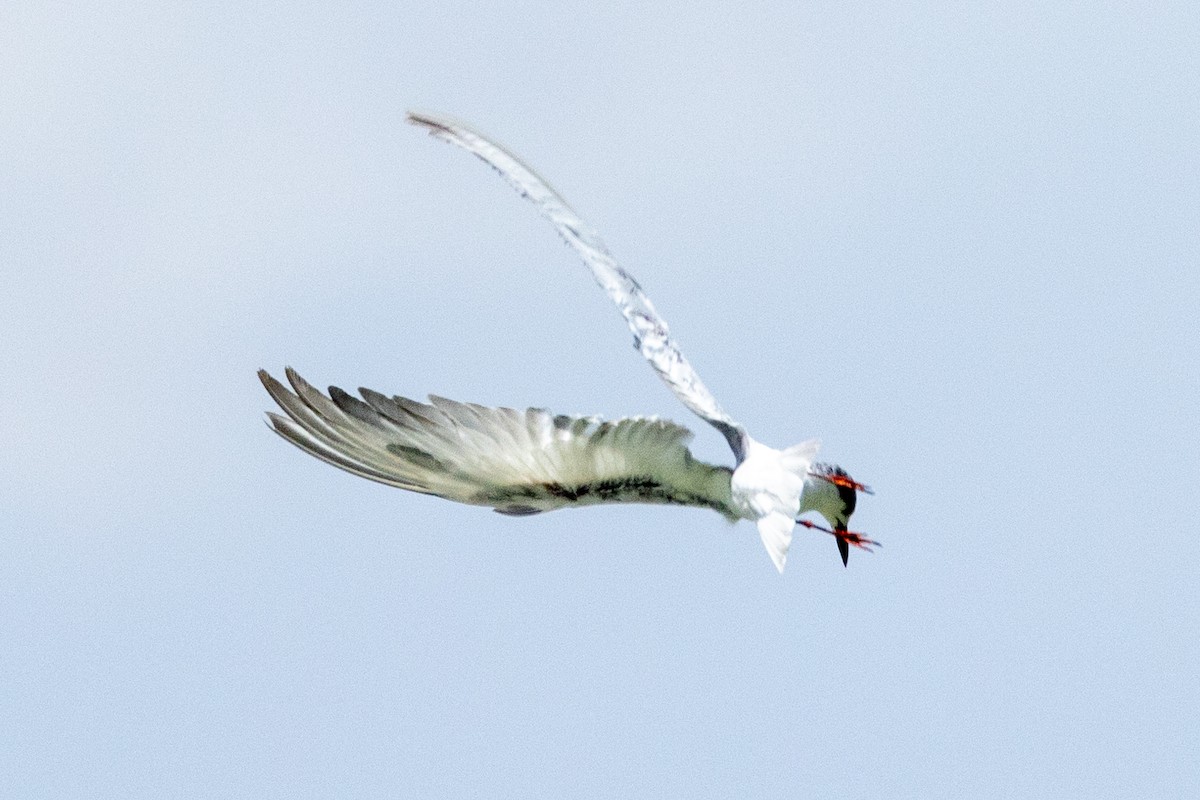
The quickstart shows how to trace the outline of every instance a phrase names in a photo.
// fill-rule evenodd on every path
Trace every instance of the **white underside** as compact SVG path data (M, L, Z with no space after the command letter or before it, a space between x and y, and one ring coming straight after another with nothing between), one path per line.
M746 458L733 473L731 484L733 505L744 518L755 521L762 541L776 568L783 573L796 519L799 515L805 479L820 444L818 440L810 440L781 451L750 439Z

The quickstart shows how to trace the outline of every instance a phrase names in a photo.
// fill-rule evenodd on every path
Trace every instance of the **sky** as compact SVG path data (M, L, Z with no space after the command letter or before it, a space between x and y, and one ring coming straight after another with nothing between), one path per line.
M0 24L0 796L54 798L564 797L1129 798L1200 796L1200 548L1195 521L1200 383L1200 12L1193 3L542 3L6 3ZM760 440L779 447L820 436L824 455L877 490L859 503L854 525L885 545L843 566L829 537L799 530L785 574L778 576L752 528L701 510L628 506L511 518L369 483L317 462L270 433L256 369L294 367L315 384L613 417L657 413L693 427L698 457L731 464L723 439L680 406L633 350L622 319L542 218L478 161L402 123L408 107L450 113L495 136L537 167L598 230L651 297L712 392Z

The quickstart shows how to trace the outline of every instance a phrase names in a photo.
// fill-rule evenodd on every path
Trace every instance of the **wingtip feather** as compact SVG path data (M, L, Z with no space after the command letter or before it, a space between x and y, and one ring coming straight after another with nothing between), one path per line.
M438 113L409 110L406 114L406 122L423 129L433 137L449 141L459 140L461 131L470 131L469 127L450 116Z

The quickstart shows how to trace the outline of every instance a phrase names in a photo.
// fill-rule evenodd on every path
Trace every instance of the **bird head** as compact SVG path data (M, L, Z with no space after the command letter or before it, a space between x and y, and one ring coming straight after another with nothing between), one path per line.
M810 468L806 476L801 496L800 512L815 511L828 521L830 529L805 520L796 520L803 526L828 533L835 537L844 566L848 563L849 546L853 545L869 552L872 546L880 546L876 542L848 529L849 520L856 507L858 492L873 494L870 488L852 479L845 470L836 465L817 463Z

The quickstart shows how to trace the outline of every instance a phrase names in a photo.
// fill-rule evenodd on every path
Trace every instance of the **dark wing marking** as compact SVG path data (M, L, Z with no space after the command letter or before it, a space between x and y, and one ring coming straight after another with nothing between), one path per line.
M695 460L686 446L692 432L667 420L634 417L610 422L593 417L554 415L541 409L492 408L431 396L429 404L361 389L362 400L332 386L327 397L289 368L286 372L291 389L260 370L259 378L286 415L268 413L270 425L285 439L318 458L354 474L383 483L468 504L490 506L507 515L526 515L568 506L623 502L664 503L710 508L732 517L729 469Z
M464 148L491 166L536 207L554 226L566 242L581 256L596 280L620 310L633 334L636 346L657 373L685 406L721 431L729 443L739 463L744 459L747 445L745 430L722 409L684 356L670 333L666 322L658 313L635 279L618 264L596 231L582 219L552 187L514 154L466 125L442 116L410 112L407 120L426 129L435 137Z

